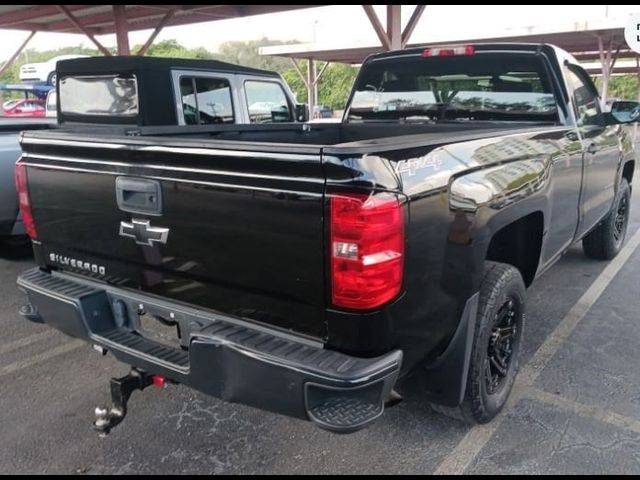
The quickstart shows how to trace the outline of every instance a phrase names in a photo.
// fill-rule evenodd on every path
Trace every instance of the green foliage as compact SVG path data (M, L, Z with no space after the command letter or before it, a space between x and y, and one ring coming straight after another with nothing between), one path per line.
M636 75L627 75L623 76L611 77L609 88L610 96L627 100L638 100L640 93L640 78Z
M357 68L350 65L340 64L330 64L324 72L319 82L318 89L318 104L327 106L334 110L344 109L353 83L358 72ZM300 103L308 103L307 92L305 85L297 71L292 67L282 73L284 78L296 95L297 99ZM298 62L300 69L305 76L307 73L307 64L302 65ZM317 68L318 73L321 70L323 63L318 63Z
M291 67L290 61L285 58L259 55L259 47L296 43L295 41L291 42L283 42L270 40L265 37L259 40L245 41L232 41L223 43L219 48L216 58L223 61L250 67L276 71L280 73Z
M611 77L608 90L608 97L613 98L617 98L627 100L638 100L640 93L640 80L638 75L623 75ZM602 77L596 77L595 82L600 92L602 91Z
M181 45L174 39L169 39L158 42L152 45L147 51L146 56L155 57L187 58L192 59L213 59L214 55L203 47L201 47L190 49ZM142 45L137 45L132 48L132 52L136 52L140 49Z

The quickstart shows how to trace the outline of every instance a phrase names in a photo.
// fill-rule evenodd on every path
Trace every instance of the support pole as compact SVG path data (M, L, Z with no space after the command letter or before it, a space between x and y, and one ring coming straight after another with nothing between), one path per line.
M130 55L130 50L128 34L128 26L126 18L125 5L113 5L113 12L117 43L117 49L118 55Z
M401 5L387 5L387 37L388 37L390 46L389 50L400 50L402 47L401 13Z
M611 50L609 49L605 53L604 47L604 43L602 37L598 35L598 40L599 54L601 63L602 73L602 81L601 104L601 109L604 111L606 104L608 94L608 90L610 73L609 69L611 57Z
M311 116L313 115L313 111L317 101L317 85L315 81L316 77L316 64L314 59L310 58L308 61L307 82L309 111Z
M0 67L0 76L4 74L8 68L12 65L36 33L36 31L32 31L29 35L25 40L18 48L14 54Z
M160 21L148 39L145 43L139 50L136 55L140 56L144 56L153 43L158 35L166 25L169 20L175 15L176 10L174 9L168 12Z
M58 9L67 17L72 24L88 37L101 52L106 56L111 56L110 51L100 43L90 31L83 25L80 22L71 12L66 6L62 5L57 5Z

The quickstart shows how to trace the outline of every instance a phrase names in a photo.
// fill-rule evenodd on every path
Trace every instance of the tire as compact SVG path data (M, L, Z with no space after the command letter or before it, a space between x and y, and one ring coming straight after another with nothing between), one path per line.
M438 412L470 424L483 424L492 420L503 408L513 387L518 370L518 356L524 329L525 286L519 271L511 265L486 261L482 280L465 396L461 405L456 407L448 407L432 404L432 408ZM497 367L489 361L492 355L496 361L496 354L506 350L511 352L506 363L506 368L502 368L503 374L494 375ZM501 326L505 332L505 325L513 326L512 335L502 340L497 340L497 328ZM508 323L504 324L505 318L510 319Z
M50 73L47 78L47 84L53 86L55 86L56 85L57 75L55 71L54 71Z
M624 244L628 227L630 209L631 191L628 181L623 178L620 184L618 191L614 200L613 208L601 222L586 236L582 239L583 250L586 256L599 260L609 260L614 258L620 251Z

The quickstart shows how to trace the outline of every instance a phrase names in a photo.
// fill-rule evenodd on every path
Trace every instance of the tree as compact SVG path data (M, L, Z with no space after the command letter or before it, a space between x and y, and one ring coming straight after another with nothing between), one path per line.
M174 39L170 39L168 40L164 40L154 44L148 49L145 55L151 57L187 58L192 59L212 59L216 56L203 47L201 47L190 49L181 45ZM132 48L132 52L137 52L141 47L141 45L137 45Z
M340 64L335 63L328 66L319 81L318 88L318 105L325 105L334 110L339 110L345 108L347 100L357 73L357 68L350 65ZM306 86L293 66L281 74L296 95L298 101L302 103L308 102ZM307 65L304 65L299 68L306 76L307 70ZM319 72L322 67L322 63L318 67Z
M638 100L640 93L640 78L636 75L623 75L619 76L615 76L611 77L608 89L608 96L612 98L617 98L627 100ZM602 82L602 78L598 77L595 82L600 92L601 90Z

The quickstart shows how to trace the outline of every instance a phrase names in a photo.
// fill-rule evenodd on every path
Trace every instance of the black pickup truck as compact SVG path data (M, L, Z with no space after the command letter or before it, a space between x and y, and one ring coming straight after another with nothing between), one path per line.
M354 431L371 423L402 394L403 381L419 382L425 399L441 412L473 422L488 423L502 408L515 381L525 315L525 289L578 240L589 258L612 259L625 241L636 152L630 128L623 124L637 121L640 107L626 102L604 113L592 80L568 53L549 45L489 44L399 51L372 56L362 65L341 124L314 124L141 126L135 116L149 109L136 87L137 76L127 76L126 89L118 89L118 73L108 77L117 86L108 90L120 112L125 101L130 117L110 116L109 125L84 124L80 116L56 130L25 132L21 140L24 155L16 168L22 213L32 238L38 267L21 275L17 282L30 298L21 314L87 341L133 367L131 375L111 381L113 407L97 409L96 427L105 433L122 419L132 390L175 381L217 397L308 420L336 432Z

